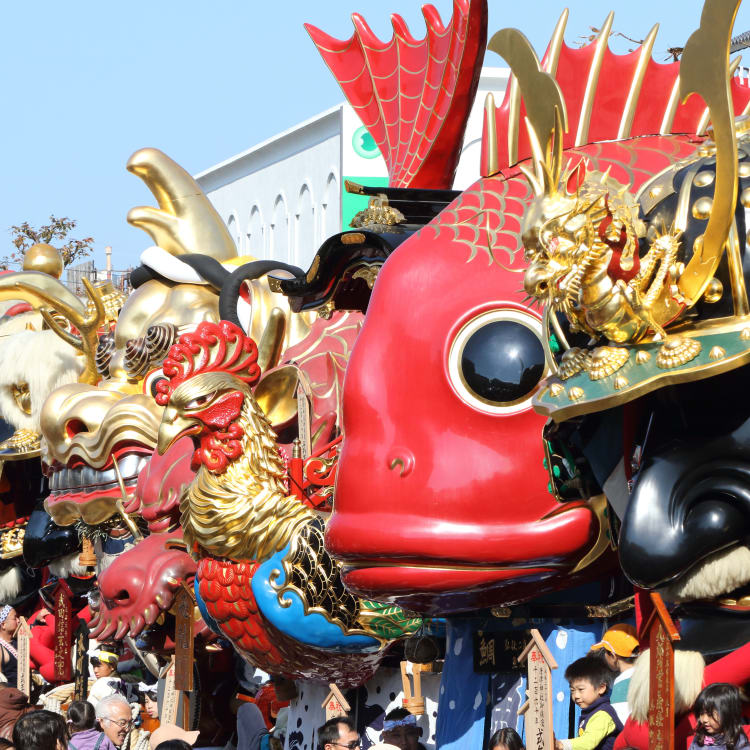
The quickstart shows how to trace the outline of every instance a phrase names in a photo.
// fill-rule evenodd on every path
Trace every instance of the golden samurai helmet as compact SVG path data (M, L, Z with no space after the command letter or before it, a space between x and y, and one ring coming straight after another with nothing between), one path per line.
M734 117L729 50L731 31L740 0L706 0L700 27L689 39L681 59L678 89L682 101L695 92L704 99L711 122L709 136L688 159L675 160L671 168L652 177L638 191L615 180L608 171L591 170L581 153L565 158L562 138L567 129L567 112L561 89L553 76L542 68L528 40L518 30L506 29L495 35L488 46L509 62L524 101L532 160L519 166L531 185L533 197L522 222L522 237L527 265L523 286L529 297L543 305L551 346L563 351L555 360L556 370L535 398L536 409L558 420L622 403L666 384L706 377L706 370L721 372L750 362L750 319L736 215L742 182L749 174L750 119ZM690 209L689 192L701 167L710 164L714 196L703 199L707 224L701 237L687 241L685 215ZM732 296L728 313L705 321L698 305L717 301L726 285ZM674 194L679 172L685 184L675 209L654 211L665 191ZM717 279L717 270L726 256L730 284ZM572 347L567 340L575 337L580 345ZM738 155L738 135L743 148Z

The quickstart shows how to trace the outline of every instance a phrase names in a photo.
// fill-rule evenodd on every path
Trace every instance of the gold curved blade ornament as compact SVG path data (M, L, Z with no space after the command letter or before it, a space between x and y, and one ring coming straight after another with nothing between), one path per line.
M707 105L712 123L716 148L716 174L713 206L701 247L693 254L678 282L679 289L689 308L699 300L718 267L732 223L737 199L737 144L734 125L733 104L730 85L729 63L731 33L741 0L706 0L701 17L700 27L690 36L683 53L680 66L680 96L683 103L694 93L700 95Z
M46 323L57 335L82 354L85 360L85 367L79 378L79 382L93 385L99 381L100 377L97 371L95 357L98 344L97 330L105 318L105 311L101 296L88 279L82 279L85 290L92 304L90 310L85 302L72 293L62 282L46 273L35 271L23 271L0 276L0 300L24 300L41 313ZM61 327L49 311L58 312L79 330L80 337Z
M190 174L160 150L153 148L145 148L137 151L128 160L127 169L144 181L156 199L159 207L143 206L132 208L126 217L129 223L146 231L160 248L176 256L193 253L209 256L223 262L237 257L236 247L223 221L198 184Z
M557 189L562 168L562 134L567 131L567 112L561 89L553 76L543 70L530 42L518 29L507 28L497 32L489 42L488 49L498 54L508 63L518 84L526 110L526 119L535 156L537 178L544 180L545 193L550 194ZM543 154L538 154L537 143L541 148Z

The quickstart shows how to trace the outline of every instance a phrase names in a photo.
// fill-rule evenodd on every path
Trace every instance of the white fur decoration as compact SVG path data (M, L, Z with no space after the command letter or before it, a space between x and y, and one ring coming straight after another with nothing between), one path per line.
M71 346L63 341L52 331L24 331L0 338L0 416L16 429L23 428L40 433L39 417L42 405L53 389L76 381L83 368L83 360ZM25 382L29 388L31 404L31 414L26 414L18 405L13 395L13 386ZM3 332L0 328L0 337Z
M666 600L677 602L716 597L730 592L750 582L750 548L743 546L717 552L699 563L677 582L664 588L662 595Z
M684 714L691 708L702 688L703 677L705 662L702 655L696 651L688 651L676 650L674 655L675 659L675 715ZM647 720L649 705L650 675L650 650L646 649L636 660L633 673L629 685L627 701L630 708L631 716L635 721L642 722Z
M18 566L13 566L0 574L0 603L14 599L21 591L22 587L22 580L21 571Z
M66 578L71 575L81 576L85 576L88 571L87 567L80 564L79 560L80 556L80 552L75 552L57 559L50 562L48 567L51 573L58 578Z

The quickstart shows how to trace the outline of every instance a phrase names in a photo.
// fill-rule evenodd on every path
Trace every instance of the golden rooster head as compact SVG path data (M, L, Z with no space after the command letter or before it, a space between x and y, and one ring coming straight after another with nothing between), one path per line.
M222 320L219 324L207 322L199 324L194 332L183 334L171 349L163 367L165 378L157 384L157 402L165 407L158 435L157 450L162 455L179 437L192 436L198 445L193 461L194 465L202 464L215 473L223 473L229 462L241 456L244 430L238 422L244 402L260 375L260 369L257 363L257 346L238 326Z

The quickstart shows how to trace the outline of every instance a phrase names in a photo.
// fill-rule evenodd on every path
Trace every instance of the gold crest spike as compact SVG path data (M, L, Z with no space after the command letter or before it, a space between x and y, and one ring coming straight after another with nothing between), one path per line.
M156 245L175 256L194 253L210 256L220 261L230 260L238 255L235 244L220 216L191 175L164 153L154 147L137 150L128 160L127 169L144 181L156 199L159 207L143 206L132 208L126 217L129 223L142 229L150 235Z
M549 74L555 78L561 50L564 40L564 36L569 14L569 8L564 8L554 30L548 49L547 61L545 61L544 70Z
M733 103L730 85L729 64L731 32L741 0L705 0L700 26L689 38L684 50L680 65L680 96L683 103L693 93L699 94L707 105L712 123L716 148L716 174L713 207L704 237L701 250L694 253L678 282L679 290L690 307L699 300L719 264L732 223L737 199L737 144L734 126Z
M642 86L648 65L650 61L654 45L659 28L658 22L652 28L642 45L639 58L623 112L618 132L617 139L629 138Z
M551 153L545 165L545 182L550 178L560 174L560 159L556 158L561 149L557 149L557 141L562 146L562 131L558 136L555 131L559 120L563 132L567 130L567 113L561 90L552 75L542 70L538 59L528 39L517 29L504 29L494 34L487 47L502 57L509 65L518 84L526 109L530 135L533 144L534 136L543 153Z
M596 42L596 47L589 71L575 142L576 146L587 144L591 116L598 82L604 57L607 50L614 17L614 11L610 11L601 29Z

